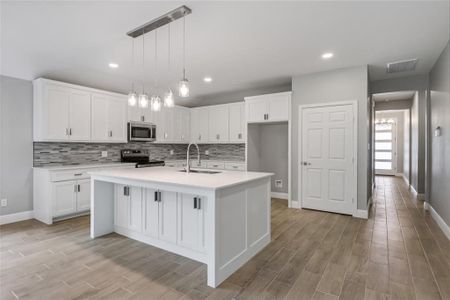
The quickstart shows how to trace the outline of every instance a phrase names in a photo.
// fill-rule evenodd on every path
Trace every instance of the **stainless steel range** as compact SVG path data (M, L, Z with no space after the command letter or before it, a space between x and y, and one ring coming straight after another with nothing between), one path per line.
M150 156L148 151L146 150L145 150L144 150L123 149L122 151L121 149L121 162L132 163L136 163L136 168L151 167L160 166L164 166L165 162L161 160L150 160Z

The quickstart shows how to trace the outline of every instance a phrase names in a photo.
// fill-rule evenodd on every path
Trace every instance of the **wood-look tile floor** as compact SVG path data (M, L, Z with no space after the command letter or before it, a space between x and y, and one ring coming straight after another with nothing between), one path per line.
M450 243L432 219L422 208L423 203L415 199L401 180L393 177L377 177L377 184L370 220L365 220L317 211L288 209L284 200L273 199L272 204L272 243L228 279L217 289L206 287L206 266L196 262L115 234L93 240L89 239L89 218L85 217L60 222L52 226L47 226L33 220L1 226L0 299L77 299L90 298L121 299L338 299L450 299Z

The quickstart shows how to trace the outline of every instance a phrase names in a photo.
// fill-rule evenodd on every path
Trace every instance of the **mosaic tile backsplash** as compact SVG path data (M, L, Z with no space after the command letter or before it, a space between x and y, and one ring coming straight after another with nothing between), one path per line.
M123 149L145 149L149 150L151 159L160 160L171 160L186 159L187 144L160 144L141 142L133 142L120 144L100 143L70 143L48 142L35 142L33 149L33 163L35 167L54 165L65 165L88 164L120 162L120 151ZM200 144L201 156L202 160L241 161L245 161L245 144ZM191 150L191 157L195 158L197 152L194 146ZM108 151L108 157L101 157L101 151ZM209 156L205 155L205 150L209 150ZM173 150L173 156L169 153Z

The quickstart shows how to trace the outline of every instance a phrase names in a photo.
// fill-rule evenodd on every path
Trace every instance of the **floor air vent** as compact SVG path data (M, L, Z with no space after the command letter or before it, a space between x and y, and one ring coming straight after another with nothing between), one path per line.
M408 60L404 60L395 62L388 63L386 67L386 72L389 73L397 73L401 72L414 71L417 63L417 59L412 59Z

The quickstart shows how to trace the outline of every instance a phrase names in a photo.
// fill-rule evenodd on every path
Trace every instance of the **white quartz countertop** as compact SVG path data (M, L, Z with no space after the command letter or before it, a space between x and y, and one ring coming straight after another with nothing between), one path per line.
M110 178L124 179L148 182L177 185L191 187L206 189L221 189L248 182L272 176L274 174L272 173L237 171L213 170L221 173L211 174L191 173L179 172L183 168L161 167L149 167L151 168L131 169L125 169L103 170L89 172L92 178L97 178L100 180Z
M88 164L67 165L50 165L48 166L32 167L36 169L55 170L68 170L79 169L100 168L111 168L116 167L133 166L136 164L134 163L123 163L117 162L119 163L108 163Z

